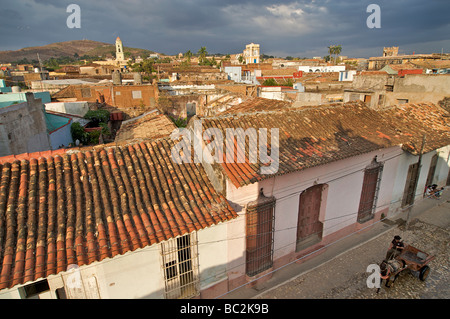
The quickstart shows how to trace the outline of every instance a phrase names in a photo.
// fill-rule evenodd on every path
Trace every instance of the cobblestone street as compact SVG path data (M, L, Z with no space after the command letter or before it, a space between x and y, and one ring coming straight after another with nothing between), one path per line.
M385 232L380 236L344 253L309 272L296 277L266 292L260 294L255 298L276 299L293 299L312 298L327 299L334 298L357 299L384 299L389 298L400 299L450 299L450 293L450 203L447 201L426 212L419 217L412 220L408 226L400 220L397 226ZM390 243L395 235L400 235L404 242L435 256L435 259L430 262L431 271L426 281L421 281L412 275L409 270L403 271L390 289L382 285L380 291L376 294L376 289L367 287L366 280L371 273L366 272L367 266L374 263L379 264L383 259Z

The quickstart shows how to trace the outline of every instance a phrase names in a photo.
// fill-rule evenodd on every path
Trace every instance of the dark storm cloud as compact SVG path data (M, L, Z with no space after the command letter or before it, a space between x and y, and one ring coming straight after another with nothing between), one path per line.
M15 0L2 4L2 18L0 22L1 50L46 44L54 42L86 38L98 41L113 43L116 37L120 36L126 46L139 47L170 54L191 50L196 51L202 46L206 46L209 52L234 53L241 52L245 44L252 42L259 43L265 54L300 56L327 55L326 47L332 44L341 44L343 48L342 54L352 56L371 56L380 54L383 46L400 45L400 52L409 53L413 51L424 53L450 51L450 31L448 14L450 7L448 0L379 0L304 0L300 1L238 0L81 0ZM368 14L365 9L371 2L381 6L381 29L370 29L365 25ZM72 3L78 4L81 9L81 29L69 29L66 25L67 16L66 7Z

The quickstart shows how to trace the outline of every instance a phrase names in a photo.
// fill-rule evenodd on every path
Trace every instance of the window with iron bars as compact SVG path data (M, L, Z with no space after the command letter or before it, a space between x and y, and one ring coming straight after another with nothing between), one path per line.
M196 231L192 233L180 237L174 238L162 243L161 247L162 259L162 266L164 275L165 287L165 296L167 299L190 298L197 296L199 292L198 255L197 242L197 236Z
M365 170L362 189L361 194L359 207L357 220L361 223L365 222L373 218L373 213L375 212L378 196L382 172L383 168L383 164L376 162L376 158Z
M248 204L246 212L246 274L249 276L254 276L272 267L273 263L273 250L274 224L275 198L273 197L268 198L263 195L261 190L258 200Z

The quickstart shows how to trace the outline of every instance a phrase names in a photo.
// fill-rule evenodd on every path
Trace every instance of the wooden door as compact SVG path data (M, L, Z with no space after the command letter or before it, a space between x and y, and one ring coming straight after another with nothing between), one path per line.
M300 195L297 230L297 251L304 248L306 242L306 246L314 244L322 238L323 223L319 221L320 210L322 198L323 184L320 185L316 185L307 189Z
M362 189L361 194L359 207L358 214L358 222L364 222L373 217L372 213L373 213L376 202L376 198L380 172L382 166L378 167L367 169L365 171Z
M402 207L413 204L414 202L415 192L418 176L418 167L419 169L418 163L410 164L409 168L406 181L404 193L402 203Z
M435 174L438 158L438 155L436 154L432 157L431 161L426 183L425 187L432 185L434 176Z
M250 276L254 276L263 271L272 267L273 261L273 248L274 226L274 217L275 199L268 198L264 203L261 203L256 206L251 206L247 207L246 218L246 273Z

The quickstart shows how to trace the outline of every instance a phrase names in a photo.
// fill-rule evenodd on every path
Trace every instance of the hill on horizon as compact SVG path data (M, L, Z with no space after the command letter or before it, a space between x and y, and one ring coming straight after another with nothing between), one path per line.
M84 55L93 56L97 56L112 57L112 53L115 53L115 44L111 44L107 43L90 40L71 40L73 41L58 42L42 46L28 47L17 50L0 51L0 63L9 63L19 61L26 58L28 61L37 60L37 55L39 52L40 59L43 61L53 58L64 57L72 57L77 53L79 57ZM144 49L132 48L124 46L124 50L125 54L130 53L132 57L142 56L146 56L156 52Z

